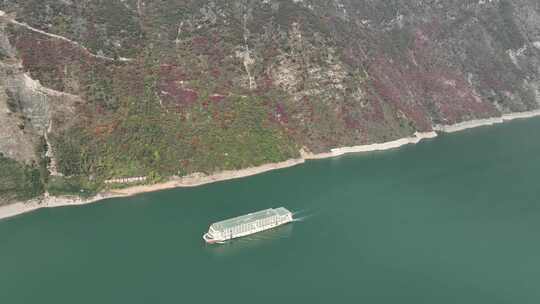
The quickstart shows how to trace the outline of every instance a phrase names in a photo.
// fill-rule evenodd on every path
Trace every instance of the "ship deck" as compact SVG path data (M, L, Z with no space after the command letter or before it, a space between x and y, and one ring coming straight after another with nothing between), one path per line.
M284 215L289 211L282 207L276 209L272 209L272 208L252 213L221 221L215 223L210 226L216 230L221 231L229 229L236 226L252 222L266 218L274 216L279 216Z

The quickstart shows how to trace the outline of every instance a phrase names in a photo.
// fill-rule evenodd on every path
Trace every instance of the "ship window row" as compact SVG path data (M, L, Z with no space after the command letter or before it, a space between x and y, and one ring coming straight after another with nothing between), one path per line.
M264 227L273 223L276 221L276 217L268 217L256 221L235 226L230 229L229 228L229 233L241 233L252 230L258 228Z

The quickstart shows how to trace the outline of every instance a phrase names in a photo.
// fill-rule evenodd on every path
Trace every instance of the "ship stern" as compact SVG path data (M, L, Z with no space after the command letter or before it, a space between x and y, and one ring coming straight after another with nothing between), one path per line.
M213 236L208 233L206 233L203 235L203 239L206 243L211 244L216 243L217 241Z

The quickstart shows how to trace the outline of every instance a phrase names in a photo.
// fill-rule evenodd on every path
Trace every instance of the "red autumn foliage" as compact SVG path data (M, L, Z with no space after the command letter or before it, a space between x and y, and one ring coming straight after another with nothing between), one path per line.
M214 95L211 95L209 99L211 99L209 100L215 103L219 103L223 101L226 97L227 96L216 94L212 94Z
M199 96L198 92L190 88L186 88L183 84L184 81L188 80L188 77L181 67L174 64L167 64L165 63L160 65L159 74L158 87L160 98L169 106L177 107L180 112L182 107L190 105L194 103L198 100Z
M435 115L439 117L444 123L453 123L467 119L470 114L480 117L497 115L497 109L489 102L481 99L472 86L466 81L466 77L461 73L443 64L433 55L434 51L431 45L430 36L437 35L438 23L434 20L429 27L420 29L415 32L413 47L406 53L410 62L397 62L379 55L369 66L368 71L372 79L372 84L376 94L393 107L398 110L414 123L419 130L429 130L431 124L429 111L436 111Z
M183 81L188 80L188 76L187 75L180 66L174 64L170 64L164 63L160 65L159 73L159 77L161 81L169 82L170 81Z
M53 89L60 91L66 91L65 83L67 75L65 75L65 67L73 63L88 61L89 57L87 53L65 41L45 37L28 32L22 32L12 37L13 43L18 50L20 56L24 67L29 71L33 78L39 79L41 83Z
M222 73L221 72L218 68L213 68L212 70L211 68L210 75L215 78L219 78L220 77Z
M200 36L196 36L192 38L192 49L194 53L199 54L203 54L207 52L208 52L209 46L209 41L207 37Z
M289 119L289 118L284 105L283 104L278 102L275 105L273 113L273 119L278 122L282 124L284 124L288 123Z

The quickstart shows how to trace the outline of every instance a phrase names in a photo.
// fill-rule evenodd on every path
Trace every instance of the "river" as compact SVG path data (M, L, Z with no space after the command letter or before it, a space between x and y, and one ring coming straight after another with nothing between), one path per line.
M82 206L45 209L0 221L0 303L131 303L275 303L279 301L301 303L476 303L540 303L538 280L540 273L540 142L536 134L540 129L540 119L536 118L449 134L390 151L358 154L308 162L304 165L245 178L196 187L149 193ZM206 245L201 237L212 222L258 210L282 205L295 212L296 221L286 226L220 245Z

